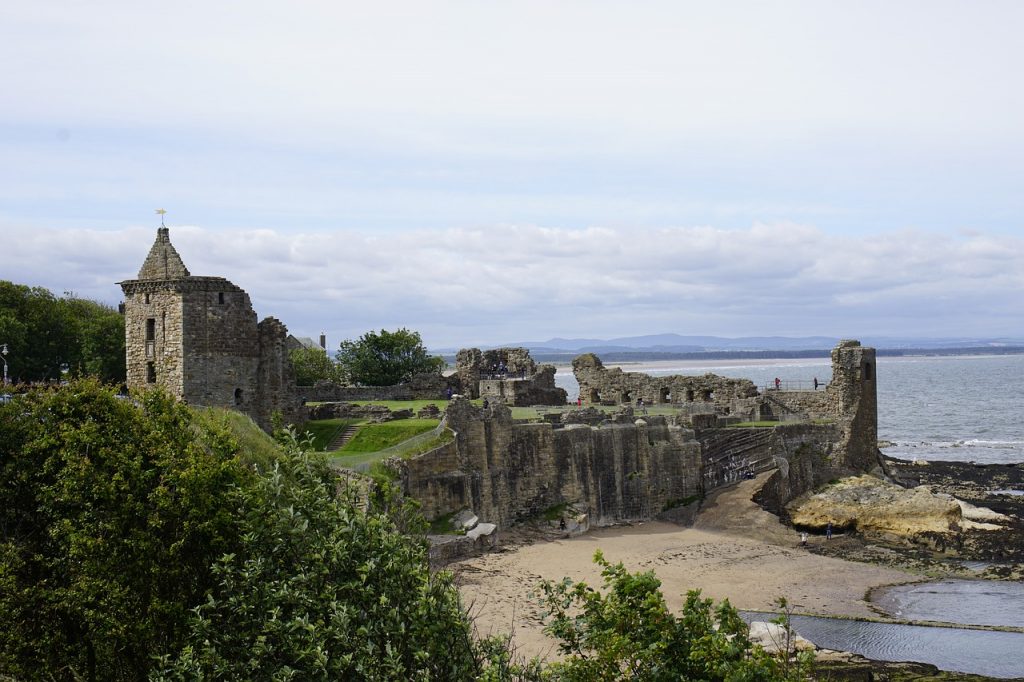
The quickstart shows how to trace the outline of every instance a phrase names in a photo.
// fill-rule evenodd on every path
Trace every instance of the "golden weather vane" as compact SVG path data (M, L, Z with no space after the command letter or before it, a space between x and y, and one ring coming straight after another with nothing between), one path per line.
M155 210L156 214L160 215L161 219L161 227L164 227L164 216L167 212L164 208L160 208Z

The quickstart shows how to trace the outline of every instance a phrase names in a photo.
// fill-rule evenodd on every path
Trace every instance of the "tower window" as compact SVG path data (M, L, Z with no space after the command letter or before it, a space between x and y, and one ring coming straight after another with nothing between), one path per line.
M150 302L150 295L149 293L145 293L144 296L144 302L145 304L149 304Z
M218 295L218 303L220 304L224 304L225 302L225 297L223 292L219 292Z
M146 366L146 379L147 383L156 383L156 374L155 363L149 361Z
M243 399L243 393L241 388L236 388L234 392L234 399L235 405L242 405Z
M145 341L153 341L155 338L155 318L148 318L146 322Z

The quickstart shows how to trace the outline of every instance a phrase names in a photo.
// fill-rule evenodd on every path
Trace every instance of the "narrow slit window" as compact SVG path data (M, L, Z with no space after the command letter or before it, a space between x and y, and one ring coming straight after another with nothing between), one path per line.
M146 366L146 379L147 383L156 383L156 372L155 363L149 362Z
M146 320L145 335L146 333L145 340L148 341L154 341L155 337L155 318L149 318Z
M218 295L218 303L220 304L224 304L225 302L225 297L223 292L219 292Z

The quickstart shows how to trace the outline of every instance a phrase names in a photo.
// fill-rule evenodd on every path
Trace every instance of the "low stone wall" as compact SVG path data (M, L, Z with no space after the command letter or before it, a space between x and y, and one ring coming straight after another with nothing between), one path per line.
M447 399L450 386L455 391L456 378L450 379L438 374L423 374L414 376L408 383L389 386L344 386L330 382L319 382L313 386L301 386L296 389L306 402L394 401Z
M755 404L747 400L757 396L757 388L750 380L727 378L712 374L697 376L676 375L655 377L637 372L625 372L620 368L606 368L598 357L590 352L576 357L573 361L573 370L580 387L580 395L584 404L634 404L639 398L649 405L658 404L704 404L713 410L727 414L736 409L739 404L745 412Z

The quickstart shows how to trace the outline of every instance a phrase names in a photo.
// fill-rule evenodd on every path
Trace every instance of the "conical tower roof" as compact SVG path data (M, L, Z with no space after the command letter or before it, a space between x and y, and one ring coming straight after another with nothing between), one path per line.
M157 238L138 274L138 280L168 280L185 278L191 276L169 238L169 228L161 227L157 231Z

